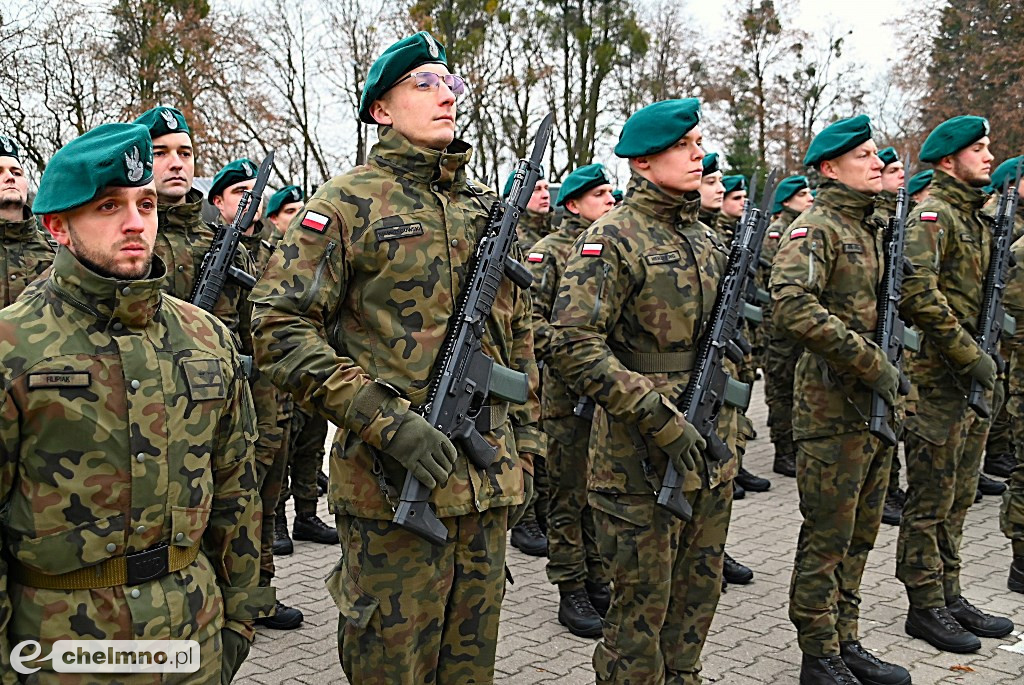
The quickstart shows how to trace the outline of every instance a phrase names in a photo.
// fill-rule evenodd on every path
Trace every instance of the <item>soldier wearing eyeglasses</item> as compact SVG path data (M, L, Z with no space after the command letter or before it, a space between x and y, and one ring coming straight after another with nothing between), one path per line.
M379 124L378 139L365 164L325 183L292 221L254 292L254 345L259 368L303 406L339 426L331 450L330 495L341 543L341 559L326 582L340 613L338 638L341 664L351 684L491 683L505 577L506 528L520 515L532 489L533 455L542 454L529 294L504 281L485 327L484 351L498 363L529 375L531 392L525 405L491 404L482 411L476 427L498 451L493 465L479 470L416 410L428 394L433 369L496 194L466 176L472 148L455 137L457 98L467 87L461 78L449 73L444 48L425 31L392 44L370 69L359 112L362 122ZM407 472L431 488L430 503L449 532L444 545L433 545L391 521Z

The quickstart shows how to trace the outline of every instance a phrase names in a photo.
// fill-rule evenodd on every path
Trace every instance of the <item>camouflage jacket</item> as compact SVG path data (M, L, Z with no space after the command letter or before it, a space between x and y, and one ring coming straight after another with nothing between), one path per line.
M879 349L872 339L877 325L877 291L883 275L885 248L882 222L873 216L873 197L833 181L822 184L814 204L791 224L783 236L773 264L770 285L774 303L773 324L803 345L804 351L795 369L793 429L794 439L813 438L866 430L870 413L871 384L878 379L884 369Z
M541 414L543 418L558 418L572 416L579 397L569 389L555 370L549 357L551 333L550 319L563 269L576 239L592 223L577 215L567 214L558 230L548 235L536 243L527 255L527 263L535 277L532 290L535 351L538 362L544 362L542 386L542 405ZM551 434L546 425L545 431Z
M1016 332L1011 336L1004 334L1000 345L1002 353L1007 362L1008 391L1011 396L1024 396L1024 238L1017 238L1012 247L1014 261L1009 270L1004 296L1004 306L1008 314L1017 320ZM1017 222L1022 220L1018 215Z
M697 221L699 197L695 192L684 197L670 196L641 176L633 175L624 203L586 229L576 242L566 264L551 317L553 333L549 358L575 392L593 397L599 406L590 438L592 467L588 488L606 494L650 494L658 489L669 458L652 441L651 431L640 428L650 416L638 404L653 389L678 406L689 381L696 352L715 303L718 287L728 255L709 229ZM714 486L735 476L736 458L720 462L704 459L695 471L685 474L684 491ZM725 408L719 418L720 435L734 447L736 435L736 412ZM679 370L660 372L632 370L648 366L651 359L663 360L665 353L691 360L674 364Z
M263 224L258 221L251 235L242 235L240 241L241 246L252 261L252 273L258 277L264 272L275 249L273 245L262 238ZM248 298L244 298L239 305L239 326L238 330L242 348L245 352L251 354L253 349L251 328L253 307L252 303Z
M274 590L258 587L260 499L256 493L252 449L254 430L251 401L228 330L209 314L162 293L164 266L155 258L150 279L122 282L96 276L63 247L56 256L51 277L35 294L0 312L0 511L0 535L0 673L9 672L6 661L12 645L26 638L48 645L60 639L207 639L226 624L251 637L251 621L274 606ZM159 545L187 548L200 544L200 554L191 565L128 591L123 586L71 591L24 587L12 578L14 564L31 572L59 575Z
M0 308L5 307L16 301L26 287L46 271L54 257L54 251L43 235L39 231L35 217L25 209L25 219L13 222L0 219L0 245L3 251L0 257Z
M905 255L915 269L904 278L900 309L902 318L923 333L919 352L908 354L906 369L915 387L967 388L959 374L980 357L980 349L973 337L982 305L984 283L992 246L992 219L980 211L987 198L984 193L940 171L936 171L929 197L917 205L907 221Z
M252 297L255 305L253 332L259 366L280 387L291 391L297 403L339 425L331 455L331 497L336 511L369 518L390 518L406 473L385 451L408 407L420 405L426 398L435 361L444 341L473 254L495 195L465 177L471 151L467 144L456 140L443 153L416 147L391 127L383 127L366 163L322 185L288 229ZM483 350L497 362L527 374L531 382L528 402L509 409L509 420L484 436L499 448L494 465L482 471L460 457L446 486L435 489L430 498L439 516L456 516L523 501L523 467L532 471L531 454L544 454L545 446L539 428L538 372L534 359L530 296L504 278L486 329ZM367 417L352 404L357 392L376 381L390 385L402 395L373 416Z
M875 213L880 219L887 222L891 217L895 215L896 207L896 193L884 190L875 196L875 201L874 205Z
M552 213L539 213L527 210L520 218L517 228L517 237L522 250L527 253L537 241L551 233L552 229Z
M758 264L757 281L758 286L768 292L770 285L771 267L787 229L798 217L799 213L787 207L783 207L782 211L778 214L768 228L762 245L761 258L762 264ZM770 320L771 312L771 305L761 307L766 320Z
M706 226L714 230L717 224L720 214L720 210L711 210L700 207L698 214L698 220Z
M711 226L727 248L731 246L734 237L740 220L731 218L719 212L716 217L715 224Z

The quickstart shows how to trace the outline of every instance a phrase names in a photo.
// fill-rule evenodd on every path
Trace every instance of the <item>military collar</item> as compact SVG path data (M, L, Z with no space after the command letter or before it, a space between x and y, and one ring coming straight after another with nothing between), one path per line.
M585 230L591 226L594 222L588 220L577 214L572 214L567 211L563 220L559 227L559 231L563 232L575 237L579 235Z
M895 192L884 190L875 196L874 206L876 210L882 212L887 219L895 214L897 197Z
M789 207L783 206L782 211L777 216L776 221L785 221L787 225L792 223L799 217L801 213Z
M520 216L519 225L524 231L532 231L542 236L547 235L551 230L552 212L543 213L537 212L528 209Z
M203 224L202 211L203 196L201 192L193 188L189 190L185 197L185 202L177 205L170 205L158 202L158 226L161 231L194 229Z
M25 207L23 210L23 218L18 221L11 221L0 218L0 238L24 241L39 235L39 226L34 215Z
M633 173L628 187L628 191L624 203L643 214L665 222L686 225L694 223L697 219L700 208L700 195L696 191L680 196L674 196L665 192L655 184L637 173Z
M834 180L829 180L818 187L818 194L815 199L814 206L830 209L847 216L857 221L862 221L872 214L874 210L875 196L855 190L846 185Z
M145 327L150 323L161 303L166 270L162 261L154 254L149 277L137 280L124 280L101 277L84 265L63 245L54 258L52 275L49 280L50 286L62 300L106 323L106 328L113 333L123 331L125 327Z
M698 215L698 219L708 227L712 228L716 225L720 210L712 210L700 207Z
M949 204L955 209L959 209L968 213L980 210L985 204L990 196L981 189L973 187L962 181L940 170L936 169L931 185L931 195L936 197Z
M416 146L405 137L390 126L378 126L378 141L371 149L369 158L370 164L386 169L401 179L407 179L424 184L438 184L442 186L461 186L466 184L466 168L472 156L471 146L456 138L443 152Z

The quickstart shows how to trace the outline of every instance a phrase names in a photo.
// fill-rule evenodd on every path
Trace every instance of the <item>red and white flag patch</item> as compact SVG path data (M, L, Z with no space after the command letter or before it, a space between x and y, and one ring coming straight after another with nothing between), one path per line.
M301 226L319 233L324 233L330 222L330 218L324 215L308 210L301 222Z
M527 261L533 263L538 263L543 261L544 255L543 253L536 252L532 252L528 254Z
M582 248L581 254L584 256L600 256L603 249L603 244L595 243L585 243Z
M781 236L780 232L776 231L769 231L767 235L768 235L769 238L774 239L779 239Z
M790 238L793 239L806 237L808 230L806 227L800 227L792 230L790 234Z
M935 222L938 220L938 216L937 212L920 212L920 220L923 221Z

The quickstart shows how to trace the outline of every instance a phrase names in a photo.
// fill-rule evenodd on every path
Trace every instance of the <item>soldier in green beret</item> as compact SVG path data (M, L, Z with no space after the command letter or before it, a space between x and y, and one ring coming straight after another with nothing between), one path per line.
M624 125L614 154L629 161L632 174L624 204L587 227L576 241L565 265L551 316L550 360L573 393L588 395L597 403L590 439L589 504L593 511L599 551L606 561L614 590L594 659L597 683L700 683L700 654L721 593L723 554L731 509L740 417L730 405L721 410L718 426L733 455L719 462L704 456L704 441L677 407L693 371L697 349L708 325L728 254L710 230L698 221L703 154L699 101L691 99L661 101L637 111ZM687 523L656 504L656 492L670 460L683 477L683 490L694 512Z
M529 251L536 242L551 232L552 228L551 196L548 182L545 178L541 177L537 182L527 206L527 212L521 217L517 227L517 233L521 247L524 251ZM502 196L506 198L511 189L514 178L514 172L507 177ZM540 540L534 540L534 546L538 545Z
M266 215L273 230L268 231L268 235L262 236L275 246L295 216L303 206L305 197L301 189L294 185L288 185L273 194L268 201L266 207Z
M895 212L896 200L896 193L899 188L904 186L905 178L904 162L900 159L894 147L886 147L877 153L884 165L882 173L883 189L876 197L875 204L875 211L882 219L887 221ZM898 462L895 473L898 474Z
M719 167L719 154L713 152L706 154L702 161L702 181L699 191L701 198L699 214L699 220L711 229L715 228L724 196L723 173Z
M566 218L556 231L538 241L527 254L527 263L534 275L533 298L533 315L536 357L543 365L541 417L548 444L547 465L550 488L548 516L548 580L559 588L560 600L558 618L574 635L597 638L602 632L601 617L607 611L610 595L604 564L597 547L592 511L587 504L588 444L591 420L574 414L579 397L569 389L553 367L550 357L551 313L563 269L574 242L584 229L613 209L612 185L602 164L592 164L577 169L564 178L555 205L565 208Z
M1013 631L1013 621L977 610L961 595L959 551L965 516L976 496L979 468L990 421L979 417L967 405L966 393L973 379L990 391L987 398L994 416L1004 402L995 361L979 347L972 334L982 306L985 277L992 249L991 219L981 211L989 196L981 189L990 182L989 122L981 117L959 116L940 124L927 137L919 155L922 162L934 164L930 196L915 207L907 222L905 255L915 269L904 279L900 309L903 318L923 335L919 352L908 355L907 366L917 399L916 407L908 407L905 441L908 488L898 541L897 576L906 586L910 607L905 628L910 636L922 638L938 649L955 652L977 651L982 645L976 636L1001 637Z
M907 185L907 192L910 199L912 207L927 198L930 192L929 188L934 175L934 169L928 169L917 173L910 180Z
M534 355L530 296L505 279L499 287L482 348L498 364L525 373L531 381L525 405L487 404L476 425L496 451L495 463L482 470L417 411L429 392L433 369L496 194L467 177L471 146L455 137L458 98L467 87L463 78L449 72L444 48L429 34L421 31L390 46L370 68L359 111L361 121L378 124L378 139L365 164L322 184L293 221L255 291L254 337L259 365L302 406L338 425L331 454L331 500L342 542L341 559L326 582L339 610L339 655L350 684L491 683L493 675L501 600L505 583L506 533L531 499L533 455L543 455L546 443L539 429L538 373ZM393 523L394 507L408 472L431 489L430 502L450 536L438 546Z
M162 682L214 684L229 682L248 652L255 619L273 609L274 590L258 587L259 504L251 444L255 434L252 403L231 332L211 314L162 292L166 266L152 251L158 230L158 206L151 139L144 125L106 123L77 138L55 153L43 175L34 208L60 246L50 276L40 287L0 313L2 347L0 409L0 531L0 677L6 683L16 680L11 647L27 639L41 644L44 658L57 640L193 640L199 643L198 672L156 678ZM89 683L97 677L54 673L51 660L35 661L31 683Z
M898 371L874 341L877 318L877 292L884 272L884 222L872 214L875 197L882 189L882 170L868 117L863 115L834 122L814 137L803 162L816 168L824 181L814 202L786 230L774 260L770 283L774 303L773 324L802 347L794 379L793 435L797 450L797 479L802 520L790 591L789 615L797 630L802 657L800 681L802 685L836 685L853 682L868 682L883 685L910 685L911 677L905 668L879 660L861 645L859 636L860 588L864 567L877 535L894 450L868 431L871 398L876 391L894 411L890 424L899 433Z
M726 246L731 245L733 238L736 233L739 220L742 215L743 208L747 195L747 183L745 177L741 175L722 176L723 194L721 207L713 227L719 235Z
M27 204L28 180L22 167L19 146L10 136L0 135L0 308L8 306L18 298L27 286L45 272L53 260L54 252L44 236L40 233L37 222Z

